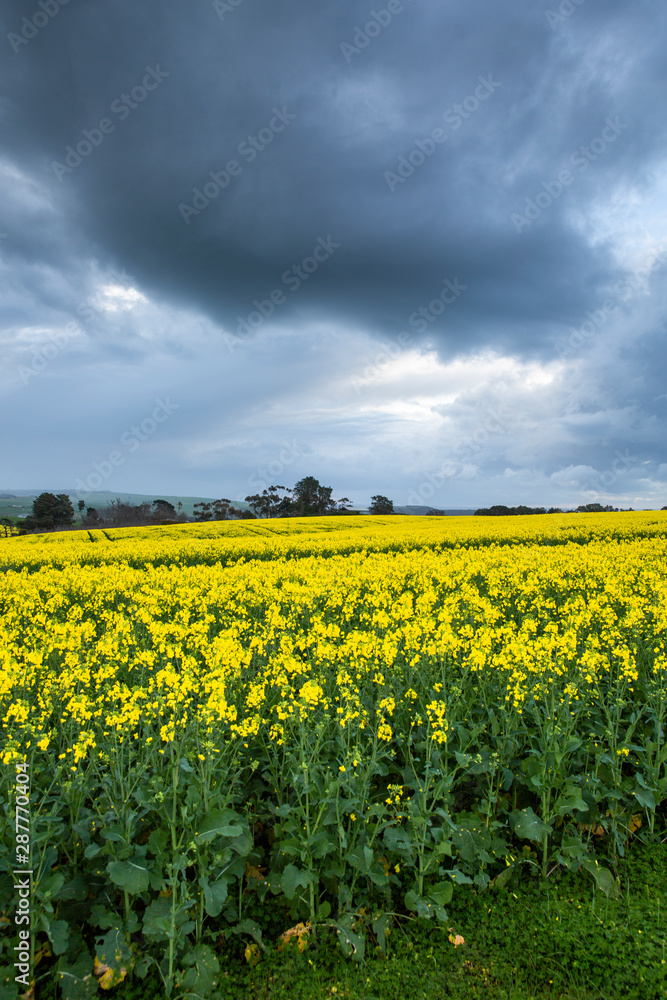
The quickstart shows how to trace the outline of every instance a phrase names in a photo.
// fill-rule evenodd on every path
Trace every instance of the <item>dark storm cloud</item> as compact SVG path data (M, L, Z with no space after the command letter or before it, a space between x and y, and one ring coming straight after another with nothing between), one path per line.
M22 412L21 433L7 440L2 451L15 487L38 481L66 487L103 465L125 432L167 395L180 405L168 422L117 470L108 487L242 496L291 447L288 479L314 472L363 504L367 491L412 493L440 506L501 502L580 502L582 490L655 497L667 479L664 260L655 256L667 223L664 37L667 11L659 0L494 0L325 2L113 0L5 0L0 15L0 130L0 338L8 364L2 376L9 413ZM612 472L619 451L634 463Z
M489 343L502 350L549 354L555 325L571 323L614 276L608 248L592 246L570 223L569 212L593 198L603 198L625 180L640 184L664 149L664 133L656 132L653 100L665 88L662 49L667 13L659 3L584 3L552 28L546 16L551 5L522 2L430 4L405 1L371 39L364 30L383 5L244 1L236 6L121 2L103 6L71 0L25 44L7 39L3 62L5 154L46 188L64 222L56 228L38 224L17 233L12 253L75 273L80 256L90 254L127 268L154 296L201 309L231 329L276 287L287 292L281 320L311 308L378 332L401 328L411 314L439 294L444 278L459 278L469 289L453 310L431 325L447 354ZM341 248L292 294L281 277L330 235ZM574 181L518 233L512 214L526 215L527 199L535 199L569 167ZM180 205L204 205L194 195L232 160L239 165L226 186L185 223ZM600 138L609 118L623 125L603 152L572 164L576 151ZM33 8L22 1L4 4L4 32L30 34L22 20ZM70 170L65 151L85 139L84 129L100 144ZM434 152L391 189L384 174L420 160L415 142ZM480 102L480 79L497 81ZM437 127L448 135L441 145L428 140ZM56 290L41 289L38 295L52 299Z

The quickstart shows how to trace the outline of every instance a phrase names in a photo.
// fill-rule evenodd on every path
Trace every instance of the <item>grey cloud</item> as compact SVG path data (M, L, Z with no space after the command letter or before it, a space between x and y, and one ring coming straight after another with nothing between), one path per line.
M384 4L248 0L219 13L211 2L180 5L122 0L106 6L72 0L22 44L12 40L33 8L15 0L3 4L0 120L4 131L0 186L4 196L0 320L12 370L45 330L65 327L113 268L126 271L149 304L115 314L97 311L77 342L26 388L4 379L11 401L22 387L34 407L61 404L62 424L52 430L67 438L83 407L90 408L90 448L101 442L113 404L123 413L143 406L134 370L185 388L177 461L187 463L212 422L196 400L197 379L206 386L211 365L218 374L218 402L213 387L205 391L226 462L241 485L248 474L242 452L253 436L272 434L260 421L267 399L305 399L304 380L325 395L356 372L347 345L356 338L361 355L409 330L412 350L432 348L443 365L488 351L526 363L555 364L564 337L601 306L626 269L617 252L623 236L612 223L619 205L664 197L665 6L653 0L580 4L563 23L549 24L549 2L460 0L444 6L409 2L349 60L342 49ZM544 392L543 409L524 411L519 386L506 389L517 415L510 432L492 436L475 460L476 489L499 488L505 465L530 468L543 489L558 489L558 469L598 467L616 448L639 444L656 468L666 459L661 442L664 307L655 275L650 310L638 295L605 330L606 350L594 339L563 360L565 374ZM373 434L387 437L378 454L389 464L398 423L370 416L360 395L346 417L321 417L307 436L308 455L336 460L333 441L344 442L351 476L361 483ZM286 298L252 335L258 348L229 352L226 339L277 288ZM329 237L341 246L291 293L282 276ZM438 297L445 278L460 280L468 289L422 330L409 317ZM323 323L346 332L336 348L304 357L304 344ZM457 441L475 433L466 401L446 412ZM244 435L229 402L244 394L259 415ZM436 468L449 444L444 428L420 462ZM267 343L279 344L282 386L265 370ZM406 452L391 472L402 490L413 474ZM610 231L601 237L590 220L611 214ZM106 383L117 401L106 409L96 387ZM208 444L199 475L215 477ZM408 162L392 192L384 175ZM480 101L480 78L500 84ZM479 391L488 399L504 391L490 383ZM186 223L179 205L195 206L196 189L202 194ZM444 142L429 139L437 128L447 133ZM409 450L409 432L397 449Z

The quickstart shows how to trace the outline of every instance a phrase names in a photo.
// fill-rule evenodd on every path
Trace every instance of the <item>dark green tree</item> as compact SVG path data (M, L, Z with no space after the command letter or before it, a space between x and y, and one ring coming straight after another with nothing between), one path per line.
M212 505L210 502L199 502L193 505L193 512L194 516L197 521L204 521L211 520L213 516Z
M68 494L60 494L42 493L33 501L32 512L23 522L21 533L36 530L45 530L70 527L74 523L75 512Z
M159 522L170 521L175 520L177 516L176 509L173 504L162 499L157 499L153 501L152 508L153 518Z
M394 514L394 506L393 501L382 495L376 495L371 498L371 505L369 508L369 514L380 515L385 515Z
M287 516L291 511L292 505L291 490L279 485L273 485L263 490L262 494L249 495L244 498L248 502L253 513L260 518L273 518Z
M220 520L239 519L244 514L241 510L234 507L229 499L224 498L208 502L200 502L194 505L193 510L194 516L197 521Z
M293 496L291 516L321 516L334 513L344 513L351 501L347 498L336 500L331 498L332 488L321 486L318 480L312 476L308 476L296 483L292 491Z
M225 520L230 519L237 514L236 510L232 505L230 500L226 498L224 498L213 501L212 505L213 517L214 520Z
M475 515L490 516L509 516L532 515L543 514L548 513L544 507L537 507L533 508L522 505L515 507L509 507L505 505L494 505L489 508L481 508L475 511Z
M108 504L100 520L106 525L115 527L128 526L139 526L151 524L155 520L152 507L147 501L135 505L117 498Z

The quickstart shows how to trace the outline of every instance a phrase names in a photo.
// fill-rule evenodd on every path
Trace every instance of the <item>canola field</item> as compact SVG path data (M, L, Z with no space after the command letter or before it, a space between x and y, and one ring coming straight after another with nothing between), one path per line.
M334 928L344 953L360 959L368 942L383 948L394 923L408 917L445 921L453 892L518 887L523 878L585 868L599 892L616 892L615 863L636 840L665 838L667 786L667 512L497 518L346 517L233 522L54 534L6 539L0 548L0 684L4 810L0 860L0 923L14 921L13 870L30 856L33 901L30 946L38 977L54 977L66 999L89 998L127 978L158 972L168 994L214 996L230 949L239 946L252 963L273 946L305 948L320 928ZM16 837L13 802L26 791L30 809L30 843ZM8 991L13 981L10 933L0 955Z

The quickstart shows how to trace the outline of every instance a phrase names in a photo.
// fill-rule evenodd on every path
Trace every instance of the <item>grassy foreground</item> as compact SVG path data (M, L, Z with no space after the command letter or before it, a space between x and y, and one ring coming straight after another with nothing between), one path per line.
M460 893L450 908L450 927L404 924L393 929L387 955L369 954L361 964L344 959L331 936L300 952L295 945L264 955L254 967L247 964L239 943L221 979L218 996L223 1000L405 1000L433 1000L442 996L457 1000L547 1000L658 1000L667 994L667 846L638 847L619 865L620 894L611 900L596 892L589 879L568 874L553 883L527 879L513 891ZM122 984L109 994L117 1000L156 1000L165 996L158 978ZM45 986L39 997L55 1000L56 986ZM462 937L466 943L453 947L449 935Z

